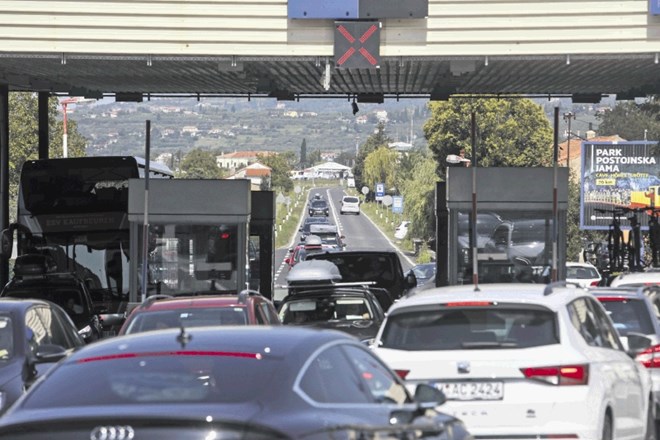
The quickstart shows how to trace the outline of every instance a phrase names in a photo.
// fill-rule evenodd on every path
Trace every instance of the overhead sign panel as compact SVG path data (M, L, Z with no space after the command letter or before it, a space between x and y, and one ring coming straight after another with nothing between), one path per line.
M428 16L428 0L309 0L288 0L288 18L293 19L369 19L392 18L423 18Z
M643 211L647 208L656 208L660 206L660 153L657 147L657 142L632 141L630 142L583 142L582 149L581 193L581 228L586 229L594 229L607 230L615 217L619 217L621 227L629 227L630 208ZM639 219L644 228L648 225L648 215L642 212Z
M336 21L335 26L334 49L334 59L336 68L380 68L380 22Z
M359 18L375 18L379 19L388 18L424 18L428 16L428 0L359 0L359 11L358 9Z

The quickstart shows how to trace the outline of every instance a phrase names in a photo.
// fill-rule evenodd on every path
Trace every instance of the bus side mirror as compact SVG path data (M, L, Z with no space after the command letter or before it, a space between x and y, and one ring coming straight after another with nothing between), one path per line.
M0 255L5 258L10 258L12 254L13 250L13 234L10 229L6 229L1 232L0 238Z

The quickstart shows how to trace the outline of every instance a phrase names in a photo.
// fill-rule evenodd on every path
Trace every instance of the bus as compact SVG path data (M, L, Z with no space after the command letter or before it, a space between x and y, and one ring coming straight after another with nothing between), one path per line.
M129 156L99 156L95 157L45 159L26 161L22 167L18 192L17 219L3 235L3 243L12 243L14 231L16 235L17 256L36 253L51 256L56 266L56 271L74 273L83 280L89 289L95 303L107 305L109 312L116 311L119 304L129 296L129 232L128 209L128 180L134 178L144 178L146 167L145 159ZM149 178L173 178L173 172L167 167L155 162L149 162Z

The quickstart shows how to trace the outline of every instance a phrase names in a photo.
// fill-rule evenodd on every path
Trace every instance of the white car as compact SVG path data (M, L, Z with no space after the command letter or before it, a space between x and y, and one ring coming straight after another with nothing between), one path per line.
M650 376L644 367L625 352L616 330L602 305L584 289L555 283L547 286L538 284L488 284L475 291L474 286L455 286L430 289L402 299L390 308L372 347L411 387L418 383L432 383L445 393L447 400L442 411L461 418L475 438L508 439L654 439L654 408Z
M566 281L577 284L581 287L591 287L598 286L602 278L596 267L589 263L567 262L566 265Z
M351 213L358 215L360 214L360 201L359 197L344 195L341 201L340 214Z
M610 284L611 287L631 287L654 286L660 286L660 270L655 269L643 272L632 272L622 273L612 280Z
M410 221L403 221L396 227L395 231L395 235L394 233L395 238L399 240L403 240L406 236L408 232L408 228L410 224Z

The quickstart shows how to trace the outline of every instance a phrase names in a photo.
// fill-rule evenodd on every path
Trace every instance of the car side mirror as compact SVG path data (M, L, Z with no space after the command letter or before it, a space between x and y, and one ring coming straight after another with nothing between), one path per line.
M290 264L291 260L288 256L287 258L284 259L285 264Z
M102 327L106 328L121 325L125 321L126 317L125 313L113 313L111 314L102 314L100 318L101 318Z
M425 383L421 383L416 386L414 398L417 403L427 407L433 408L440 405L444 404L447 400L445 394L439 389Z
M632 357L634 357L643 351L651 346L653 342L650 338L643 334L635 332L631 332L626 335L628 348L627 349L628 354Z
M52 363L57 362L67 356L68 352L65 348L59 345L55 344L41 344L37 349L35 353L34 364L47 363Z
M405 287L408 288L413 288L417 286L417 280L415 274L411 271L406 274L405 279Z

